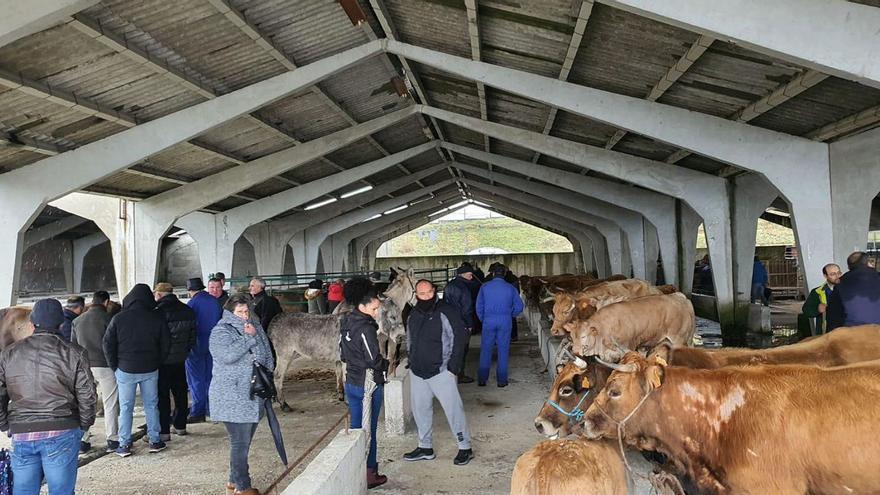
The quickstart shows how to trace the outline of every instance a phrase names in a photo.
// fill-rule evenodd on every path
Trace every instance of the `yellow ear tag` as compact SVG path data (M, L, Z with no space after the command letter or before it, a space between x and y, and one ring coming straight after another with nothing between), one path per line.
M582 379L581 386L582 389L589 389L590 387L590 383L588 378L587 377L583 377Z
M657 356L654 357L656 364L657 364L664 367L668 366L668 365L665 359L661 357Z

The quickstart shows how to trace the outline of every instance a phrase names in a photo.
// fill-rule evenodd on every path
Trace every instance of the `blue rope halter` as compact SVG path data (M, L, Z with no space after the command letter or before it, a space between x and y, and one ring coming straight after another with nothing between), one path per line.
M586 413L581 408L583 403L590 393L590 388L584 394L575 407L570 411L565 411L562 407L552 400L548 399L545 402L567 417L571 423L572 420L577 423L582 421Z

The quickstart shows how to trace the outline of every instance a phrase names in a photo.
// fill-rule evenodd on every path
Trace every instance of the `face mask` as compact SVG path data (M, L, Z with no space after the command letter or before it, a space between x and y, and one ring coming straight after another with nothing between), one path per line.
M433 299L425 301L421 300L417 300L416 304L416 308L420 310L421 311L426 312L430 310L433 306L434 305L434 301Z

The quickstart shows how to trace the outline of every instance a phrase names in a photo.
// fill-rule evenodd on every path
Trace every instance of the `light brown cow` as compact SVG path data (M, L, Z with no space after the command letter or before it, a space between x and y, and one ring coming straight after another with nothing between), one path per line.
M615 303L601 308L589 319L567 323L565 327L571 335L574 352L584 356L597 355L604 360L615 362L622 357L626 349L650 349L668 338L674 345L683 346L692 345L695 329L695 315L690 301L681 292L672 294L647 296Z
M877 420L880 415L880 361L827 369L814 366L791 365L732 366L713 370L702 370L666 365L670 349L663 345L647 358L635 352L626 355L586 413L584 432L590 439L615 438L622 430L624 442L642 450L656 450L666 455L680 475L700 493L727 494L775 494L779 495L877 493L880 477L877 462L880 457L880 424Z
M553 323L551 327L551 335L560 336L565 334L564 325L574 320L584 320L590 317L602 306L612 302L617 302L652 295L670 294L677 291L676 287L668 285L657 287L641 279L625 279L621 280L608 280L588 287L576 292L558 292L554 295L553 316Z
M625 467L615 442L597 442L580 439L571 440L543 441L519 457L515 465L511 482L511 495L548 495L565 494L618 495L632 492L627 479Z
M31 335L31 331L28 324L30 319L31 309L27 307L9 307L0 309L0 350L4 349L10 345Z
M842 327L833 332L793 344L767 349L725 348L715 350L687 347L675 347L669 356L669 364L699 369L714 369L730 365L797 364L830 367L880 360L880 325L866 325L854 327ZM556 379L550 389L550 394L535 420L535 425L538 432L552 439L579 432L582 426L577 420L579 413L589 408L598 392L604 387L611 369L590 359L584 359L579 367L575 360L558 366Z

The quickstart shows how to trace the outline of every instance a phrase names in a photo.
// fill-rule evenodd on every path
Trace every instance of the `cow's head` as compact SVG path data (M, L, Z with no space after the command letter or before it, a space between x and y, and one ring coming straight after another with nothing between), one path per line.
M603 363L613 370L605 384L586 413L584 423L584 435L591 439L606 438L616 438L619 423L633 414L645 401L649 395L663 384L669 355L672 348L671 343L666 342L658 346L647 358L636 352L630 352L625 355L619 364Z
M567 363L557 365L557 376L551 388L549 396L535 420L535 426L538 432L552 439L576 433L581 429L582 413L586 412L592 403L597 393L603 386L611 370L595 362L590 358L577 358Z
M594 355L606 361L615 362L621 359L629 350L620 344L614 335L615 329L606 329L593 319L589 320L575 320L564 325L565 329L569 334L573 344L573 351L583 355Z
M577 302L574 295L568 292L558 292L550 298L545 299L546 302L553 301L551 334L555 336L561 336L565 335L565 325L575 319L577 312Z

